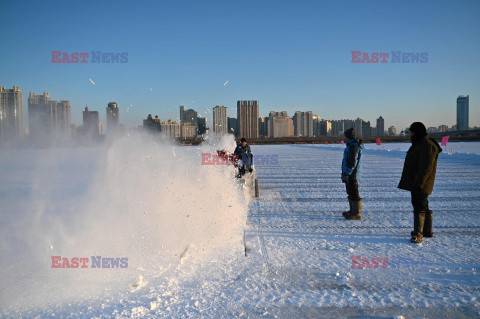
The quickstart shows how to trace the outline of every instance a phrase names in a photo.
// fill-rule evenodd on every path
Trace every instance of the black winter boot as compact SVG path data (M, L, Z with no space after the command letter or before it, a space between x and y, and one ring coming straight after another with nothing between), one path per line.
M345 216L346 219L349 220L361 220L362 216L362 199L358 200L360 201L351 201L351 213Z
M342 212L342 216L346 218L347 214L348 216L352 211L352 202L349 198L349 210L347 211Z
M425 237L429 238L434 237L434 234L432 230L433 220L433 212L430 210L425 213L425 220L423 232L423 237ZM411 236L415 236L415 231L411 231Z
M433 212L430 210L426 212L425 216L425 220L423 232L423 236L429 238L434 237L434 234L432 229L433 227Z
M422 211L418 212L414 212L414 229L411 240L412 243L419 243L423 242L423 231L425 220L425 216L426 212L425 211Z

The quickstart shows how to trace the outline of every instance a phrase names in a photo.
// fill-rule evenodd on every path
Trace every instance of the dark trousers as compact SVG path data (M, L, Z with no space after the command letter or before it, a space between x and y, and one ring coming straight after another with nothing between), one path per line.
M358 189L358 183L356 179L350 179L350 177L346 183L345 182L346 187L346 191L348 196L348 199L352 201L357 201L361 200Z
M424 212L429 211L428 202L428 197L429 195L423 193L423 192L415 190L411 190L411 200L414 211L415 212L426 211Z

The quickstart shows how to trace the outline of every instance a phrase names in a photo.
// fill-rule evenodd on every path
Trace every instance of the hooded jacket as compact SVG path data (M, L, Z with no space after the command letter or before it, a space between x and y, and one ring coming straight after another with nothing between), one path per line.
M407 152L401 179L397 188L409 191L413 191L417 190L429 195L432 193L436 174L438 155L442 150L438 143L428 135L418 140L412 142L412 145Z
M234 154L237 155L241 155L243 153L251 153L251 150L249 145L247 143L244 148L241 143L239 144L238 144L234 151Z
M363 148L362 140L356 138L347 142L346 141L346 146L342 163L342 174L345 175L351 176L352 179L357 179L357 175L360 176L361 167L360 163L361 163L362 152Z

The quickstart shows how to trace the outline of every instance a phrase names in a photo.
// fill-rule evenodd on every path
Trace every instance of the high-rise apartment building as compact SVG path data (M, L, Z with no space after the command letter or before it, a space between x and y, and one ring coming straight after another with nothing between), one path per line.
M214 133L221 134L227 134L228 132L227 112L227 108L226 107L217 105L213 109L213 127Z
M196 138L197 134L197 126L185 124L181 126L181 137L184 138Z
M376 124L376 136L379 137L383 137L385 133L385 127L384 120L382 116L381 116L377 119Z
M320 136L320 125L321 117L315 114L314 114L312 118L313 118L313 132L314 136Z
M25 134L23 110L23 95L18 86L14 86L13 89L5 89L5 87L0 87L0 142L9 142L24 138Z
M313 113L314 112L310 111L305 112L297 111L294 115L292 119L293 119L294 129L294 136L312 137L314 136L313 129Z
M268 117L259 117L258 124L259 122L259 136L263 136L264 137L268 136Z
M228 127L228 132L232 134L234 134L234 136L238 136L238 125L237 120L238 119L234 118L227 117Z
M332 122L328 120L320 120L320 134L319 136L331 137L332 135Z
M119 110L118 106L116 102L110 102L106 108L106 121L108 133L113 133L118 130L119 126Z
M170 120L161 123L161 130L163 135L173 138L180 138L181 134L180 130L180 126L181 126L179 122L174 121Z
M183 105L181 106L180 107L180 133L182 138L192 138L196 137L198 128L198 118L197 113L195 110L191 109L185 110ZM183 127L186 126L185 130Z
M270 116L268 118L268 137L275 138L285 137L289 137L294 136L294 130L293 121L290 117L286 115L286 112L270 112Z
M372 131L370 121L362 121L362 135L364 138L368 138L372 137Z
M56 113L57 117L56 124L56 133L59 138L63 138L67 139L71 137L71 108L69 100L62 100L56 104Z
M42 95L37 95L32 92L30 92L28 100L29 132L31 139L34 143L48 144L54 140L61 139L68 139L71 135L71 109L69 101L65 100L58 102L51 99L50 95L46 92ZM95 127L98 131L98 122Z
M204 117L197 117L198 129L198 134L202 135L206 133L206 118Z
M237 101L237 111L238 129L238 133L240 137L251 138L258 138L258 128L259 106L258 101L254 100L244 100L240 101Z
M353 126L356 132L356 136L358 137L362 137L363 135L363 125L362 125L364 121L360 118L357 118L354 122L354 126Z
M99 115L98 111L90 111L86 105L84 112L83 110L83 131L86 136L93 137L97 137L99 134Z
M192 109L184 110L184 105L180 106L180 124L183 125L197 126L198 124L197 112L196 111Z
M458 96L457 99L457 129L458 131L467 130L469 129L469 95L465 96Z

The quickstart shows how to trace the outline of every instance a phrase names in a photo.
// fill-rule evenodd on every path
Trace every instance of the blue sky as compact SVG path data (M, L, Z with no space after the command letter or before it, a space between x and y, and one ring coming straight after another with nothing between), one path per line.
M36 1L2 0L0 26L0 85L8 87L19 85L24 95L24 107L26 113L28 93L48 91L54 100L71 100L73 124L81 124L81 112L87 103L90 109L100 111L100 120L105 122L105 108L109 101L116 101L121 109L120 121L130 126L140 125L148 113L159 115L162 120L179 119L178 106L183 104L208 117L216 104L228 106L228 115L236 117L236 101L242 99L259 99L260 115L267 115L270 110L287 110L290 116L297 110L310 110L326 119L363 118L373 122L381 114L385 119L385 127L393 125L402 130L414 121L423 121L427 126L454 125L456 120L456 96L470 94L470 126L480 126L480 1L258 1ZM69 52L128 52L128 64L51 64L51 51ZM374 52L397 52L428 52L428 62L423 64L351 64L351 51ZM91 85L90 78L97 84Z

